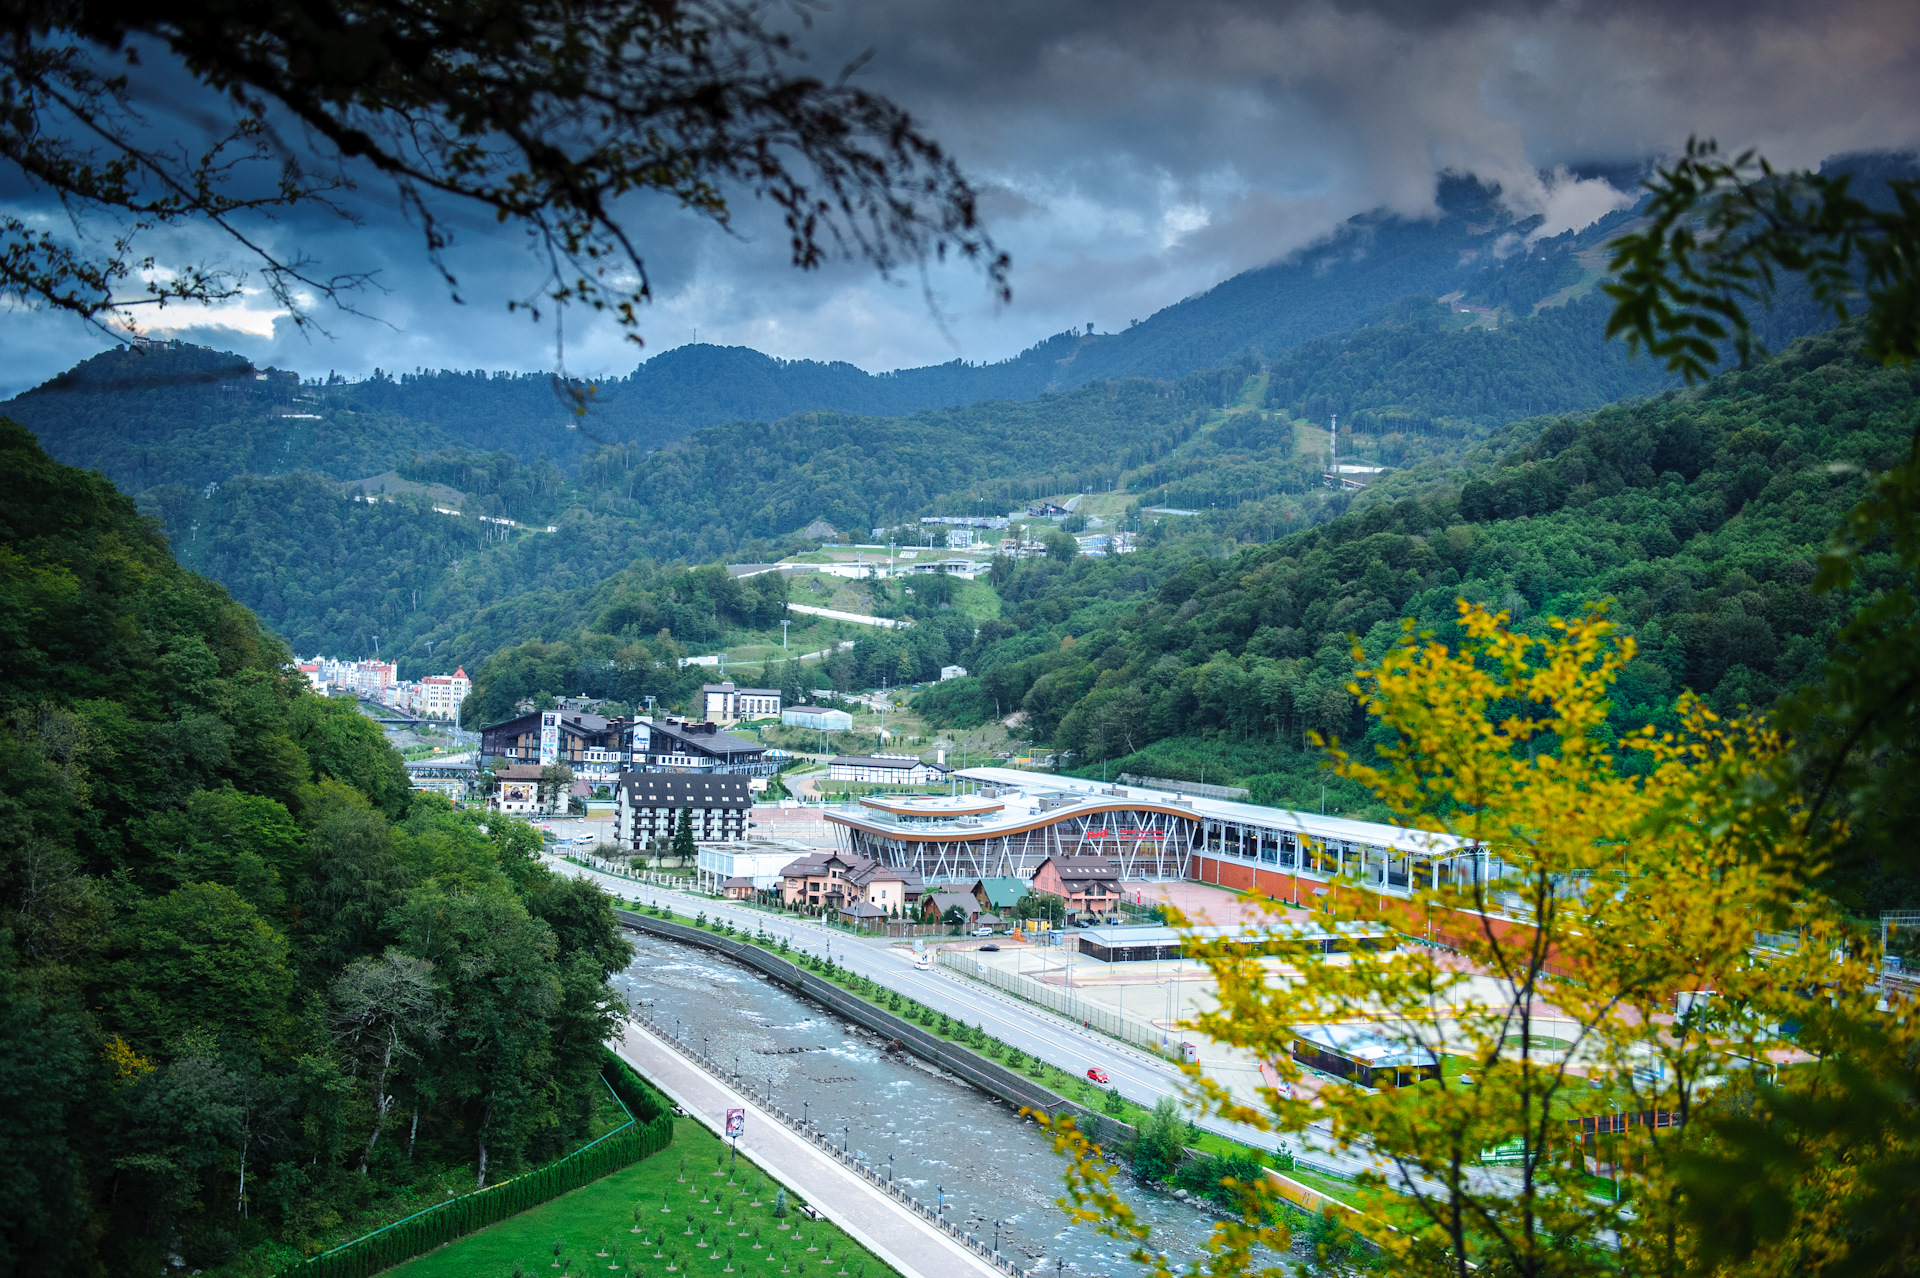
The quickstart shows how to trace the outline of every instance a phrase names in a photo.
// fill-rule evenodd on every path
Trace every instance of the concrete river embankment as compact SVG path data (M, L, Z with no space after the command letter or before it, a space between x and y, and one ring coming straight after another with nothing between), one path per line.
M889 1045L888 1040L830 1012L763 974L712 951L656 936L635 935L636 961L615 981L632 1002L650 1002L653 1017L665 1025L677 1019L684 1033L723 1063L732 1064L787 1110L801 1113L877 1167L887 1168L925 1202L944 1197L947 1212L984 1240L992 1237L998 1220L1003 1253L1029 1267L1053 1268L1063 1258L1070 1273L1119 1276L1137 1272L1121 1244L1084 1225L1070 1225L1058 1205L1063 1165L1044 1133L1009 1107L948 1072ZM1154 1227L1153 1246L1177 1261L1197 1260L1211 1225L1202 1214L1180 1203L1130 1186L1124 1190L1137 1212Z

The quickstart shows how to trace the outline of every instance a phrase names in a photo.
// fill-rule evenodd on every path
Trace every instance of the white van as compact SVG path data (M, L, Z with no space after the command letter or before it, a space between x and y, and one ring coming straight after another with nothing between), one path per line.
M921 950L914 955L914 967L920 971L930 971L933 965L933 955L931 951Z
M574 837L573 842L577 845L591 844L595 842L597 837L593 834L589 833L579 835Z

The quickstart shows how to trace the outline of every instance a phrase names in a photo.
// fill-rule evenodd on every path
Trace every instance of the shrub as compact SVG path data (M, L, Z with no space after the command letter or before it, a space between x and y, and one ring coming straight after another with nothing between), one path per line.
M1294 1236L1313 1256L1322 1270L1337 1270L1341 1268L1370 1269L1377 1267L1379 1256L1350 1228L1334 1217L1333 1210L1329 1208L1312 1216L1295 1230Z
M1185 1170L1181 1167L1183 1126L1177 1101L1171 1097L1162 1097L1157 1101L1153 1110L1142 1122L1132 1150L1132 1164L1136 1175L1147 1181L1164 1181L1177 1170Z
M775 1218L784 1219L789 1213L786 1191L782 1188L777 1192L772 1213Z
M1173 1175L1173 1183L1178 1187L1204 1195L1215 1187L1218 1177L1215 1167L1216 1160L1208 1156L1196 1156L1178 1165Z

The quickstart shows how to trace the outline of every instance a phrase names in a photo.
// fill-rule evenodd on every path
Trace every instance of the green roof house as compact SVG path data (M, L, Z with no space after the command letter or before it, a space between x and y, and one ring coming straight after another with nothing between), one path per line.
M1029 891L1026 882L1016 877L995 877L978 880L970 890L982 908L1003 913L1012 909Z

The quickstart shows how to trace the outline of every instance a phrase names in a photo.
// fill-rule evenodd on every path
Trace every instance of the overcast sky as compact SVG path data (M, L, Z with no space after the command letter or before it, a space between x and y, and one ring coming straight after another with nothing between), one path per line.
M1690 134L1716 137L1725 148L1759 147L1779 165L1810 165L1839 152L1920 145L1920 4L1885 2L1546 3L1395 0L1344 4L1110 0L832 0L801 37L826 71L870 47L861 82L893 97L933 127L983 191L993 233L1014 258L1012 305L992 303L977 273L954 266L931 271L932 310L918 276L887 282L851 265L800 275L787 266L784 233L762 210L742 209L736 238L655 202L631 209L659 298L644 319L645 352L635 351L612 326L574 317L564 338L570 372L624 375L641 358L694 340L752 346L779 357L848 361L873 371L949 360L996 361L1071 325L1112 329L1310 242L1351 215L1384 205L1415 217L1428 209L1441 171L1469 172L1500 185L1515 210L1545 214L1552 229L1585 224L1624 198L1603 180L1568 174L1675 152ZM259 294L212 314L170 310L165 332L313 375L436 367L536 370L555 366L556 333L505 310L538 277L520 236L468 219L450 255L463 305L424 260L417 231L375 198L356 228L315 212L262 230L281 249L296 245L334 271L375 270L384 289L363 299L368 318L320 313L332 336L299 336ZM34 384L108 344L75 321L18 309L0 316L0 395ZM34 218L49 209L5 174L0 204ZM209 244L185 235L150 242L164 262Z

